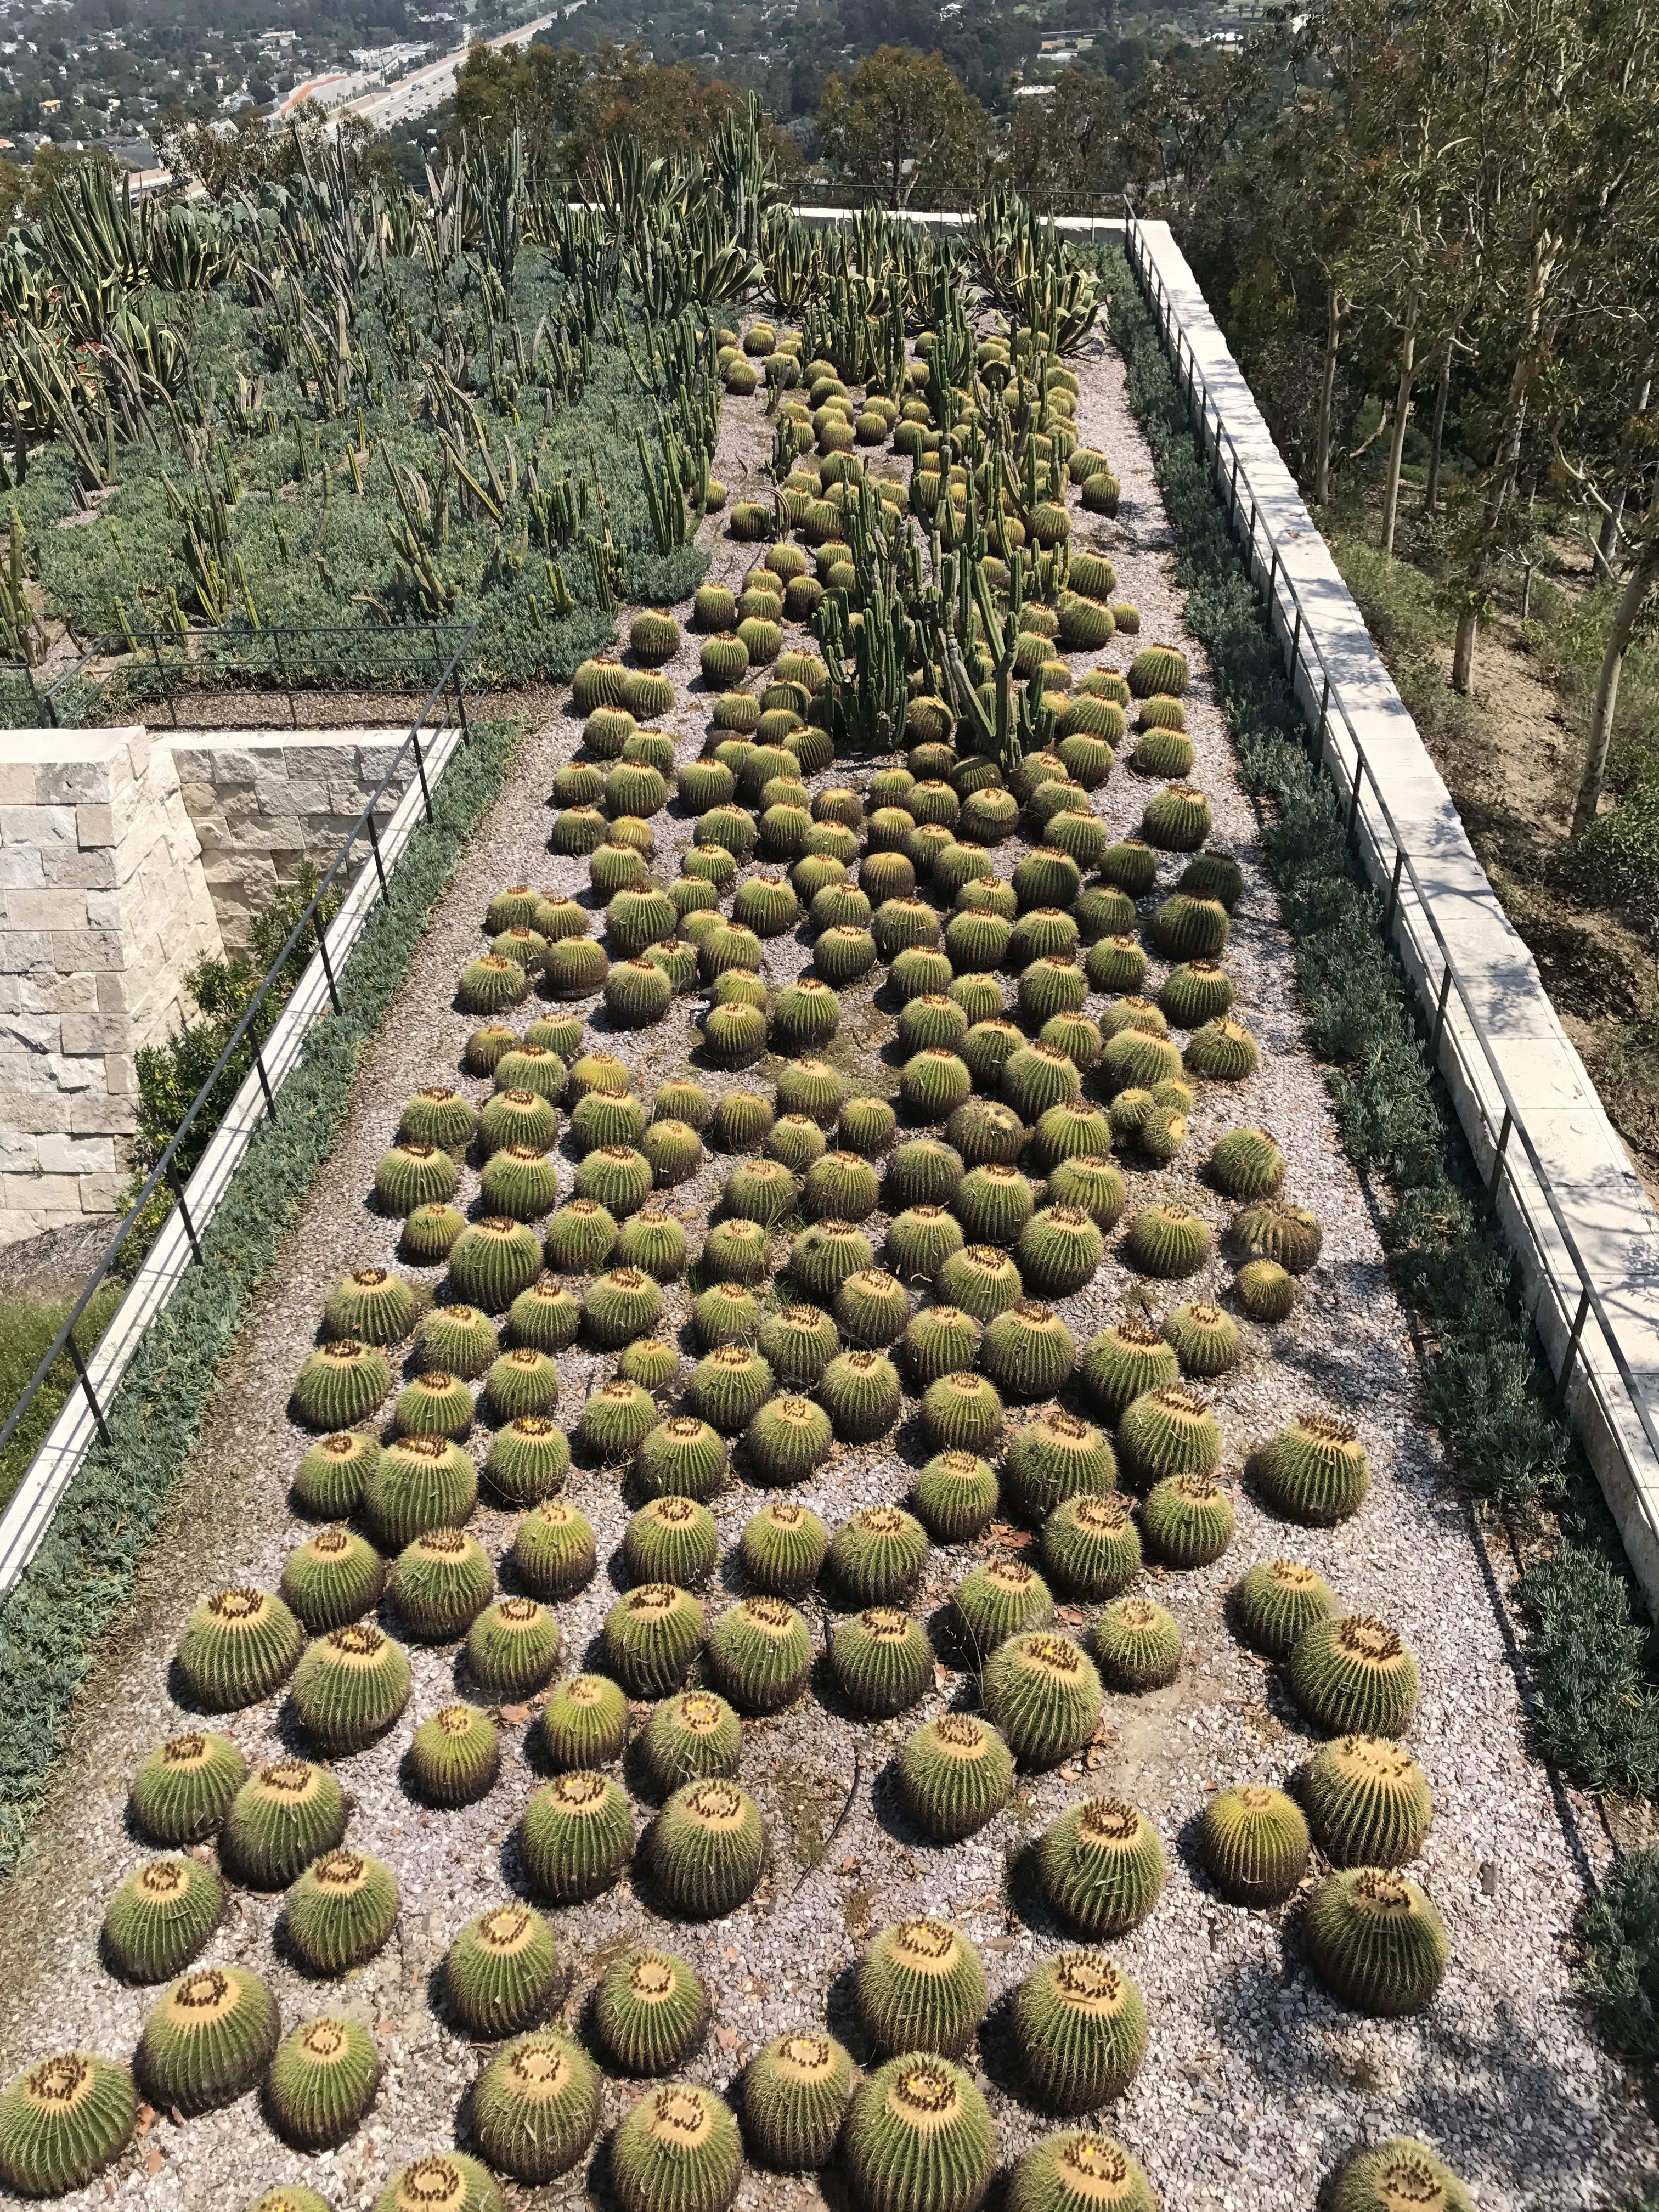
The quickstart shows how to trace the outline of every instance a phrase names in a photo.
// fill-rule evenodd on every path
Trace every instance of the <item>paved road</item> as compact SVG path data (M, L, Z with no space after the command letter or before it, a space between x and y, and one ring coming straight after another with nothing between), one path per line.
M379 131L405 124L438 106L453 94L457 77L470 50L470 44L421 67L387 88L378 88L343 104L337 112L357 116ZM495 46L527 44L536 33L559 21L565 10L560 9L520 25L483 43Z

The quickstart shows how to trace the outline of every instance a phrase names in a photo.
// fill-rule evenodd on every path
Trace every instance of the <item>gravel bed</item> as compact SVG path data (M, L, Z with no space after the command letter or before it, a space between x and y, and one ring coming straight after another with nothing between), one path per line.
M1022 1778L1010 1809L967 1844L942 1850L922 1841L896 1808L884 1769L912 1726L973 1696L973 1678L940 1666L933 1693L900 1723L858 1725L815 1693L779 1717L745 1723L742 1774L767 1816L771 1855L760 1890L739 1912L707 1926L665 1920L632 1883L554 1918L569 1981L561 2015L574 2026L602 1967L634 1940L664 1942L693 1961L714 1996L714 2027L688 2074L725 2090L765 2039L825 2018L856 2050L847 1970L869 1934L909 1912L949 1913L981 1944L995 2001L1068 1939L1033 1896L1024 1852L1067 1802L1098 1791L1130 1797L1159 1826L1170 1853L1169 1886L1150 1920L1113 1950L1145 1992L1152 2029L1146 2066L1104 2122L1139 2154L1169 2207L1311 2207L1324 2174L1359 2142L1401 2131L1424 2134L1470 2182L1483 2209L1613 2206L1659 2172L1659 2140L1633 2080L1598 2048L1569 1991L1569 1939L1584 1849L1523 1745L1513 1640L1485 1554L1422 1419L1412 1340L1389 1285L1366 1197L1338 1148L1319 1070L1302 1047L1289 952L1202 653L1185 635L1169 530L1115 351L1083 362L1082 436L1115 456L1124 494L1115 524L1077 517L1079 538L1109 549L1147 638L1181 641L1194 665L1188 710L1200 782L1247 878L1227 956L1263 1065L1246 1085L1200 1091L1188 1151L1171 1169L1130 1172L1131 1201L1177 1195L1222 1230L1229 1210L1196 1175L1217 1134L1239 1121L1272 1127L1291 1163L1289 1193L1320 1215L1325 1249L1293 1318L1274 1332L1244 1324L1245 1355L1214 1390L1238 1533L1224 1559L1194 1574L1146 1577L1182 1624L1186 1656L1172 1687L1137 1699L1109 1695L1101 1735L1073 1767ZM155 2000L100 1967L96 1934L106 1896L147 1853L124 1822L126 1780L143 1753L188 1722L169 1693L168 1661L186 1610L204 1591L234 1582L273 1587L302 1528L287 1511L286 1485L305 1442L285 1402L329 1289L349 1268L393 1259L397 1229L364 1200L404 1098L425 1082L453 1080L469 1021L451 1003L491 891L523 879L586 896L586 864L548 855L550 775L576 749L579 720L558 711L525 749L362 1067L351 1125L228 1364L200 1449L92 1682L37 1850L13 1883L0 1938L0 2063L6 2075L65 2039L125 2057ZM1302 1961L1297 1900L1268 1913L1224 1904L1193 1860L1189 1829L1210 1789L1252 1779L1285 1782L1315 1747L1275 1675L1229 1633L1223 1594L1251 1562L1289 1552L1314 1564L1352 1607L1392 1620L1419 1656L1425 1692L1409 1739L1433 1786L1437 1817L1417 1867L1449 1931L1452 1960L1441 1996L1419 2019L1376 2022L1334 2004ZM399 1764L415 1721L467 1686L456 1652L414 1648L410 1711L379 1747L337 1764L354 1803L349 1839L392 1864L404 1896L398 1929L378 1959L333 1986L307 1981L274 1939L281 1900L240 1891L204 1956L266 1974L289 2023L340 2007L373 2028L386 2070L373 2117L338 2153L302 2159L262 2124L254 2097L182 2127L161 2115L109 2176L67 2202L234 2210L280 2180L304 2179L339 2208L367 2206L395 2164L448 2142L480 2052L447 2018L434 1972L461 1923L522 1886L512 1831L541 1775L525 1709L507 1710L502 1778L481 1804L456 1814L424 1809L400 1786ZM1239 1478L1248 1448L1310 1405L1357 1420L1374 1470L1370 1498L1353 1522L1330 1531L1291 1531L1266 1515ZM891 1439L836 1454L801 1495L833 1526L860 1505L900 1498L926 1452L910 1417ZM567 1667L577 1666L622 1583L607 1565L631 1510L614 1473L577 1465L568 1488L599 1533L601 1570L561 1614ZM1219 1260L1180 1287L1145 1284L1109 1249L1096 1282L1057 1306L1079 1343L1129 1307L1225 1292L1231 1271ZM868 1090L897 1088L886 993L847 991L837 1053ZM1010 2158L1052 2126L1020 2100L1006 2026L994 2009L975 2062ZM629 1062L641 1096L692 1060L691 997L653 1030L611 1036L595 1001L590 1031ZM715 469L737 498L757 490L771 436L758 400L730 403ZM684 702L668 721L684 759L702 747L706 709L691 636L672 667ZM226 1723L251 1760L296 1743L280 1698ZM933 1555L916 1611L934 1617L969 1565L1010 1532ZM579 1346L561 1360L560 1421L574 1428L586 1392L614 1363ZM1148 790L1120 769L1095 799L1116 836L1133 830ZM748 2173L744 2206L820 2203L817 2185ZM716 1155L672 1203L703 1222L730 1164ZM767 981L780 985L807 967L811 947L794 934L766 945ZM736 1486L714 1507L728 1551L760 1496ZM713 576L736 580L754 556L708 526ZM471 1526L499 1560L515 1521L485 1503ZM579 2203L582 2176L544 2191L505 2191L515 2206ZM673 805L657 822L663 871L693 830ZM607 2122L626 2111L635 2087L606 2081ZM756 1082L697 1071L713 1091ZM742 1584L722 1570L710 1603ZM820 1643L827 1611L805 1606Z

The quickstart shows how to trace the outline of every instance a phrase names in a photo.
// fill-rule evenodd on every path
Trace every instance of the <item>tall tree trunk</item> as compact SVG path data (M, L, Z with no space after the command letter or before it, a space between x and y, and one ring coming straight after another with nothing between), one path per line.
M1337 290L1333 284L1328 295L1328 328L1316 436L1313 496L1316 505L1323 505L1329 497L1334 385L1337 368L1342 317L1341 305Z
M1455 341L1455 325L1448 334L1437 382L1431 439L1431 451L1425 489L1424 514L1431 516L1437 509L1443 458L1444 428Z
M1596 817L1603 786L1623 662L1646 598L1659 581L1659 526L1651 530L1625 584L1611 623L1599 677L1589 732L1586 760L1575 804L1571 834L1576 836Z
M1632 420L1621 441L1620 471L1622 479L1613 495L1608 511L1604 514L1598 541L1600 555L1610 574L1616 573L1615 557L1638 440L1638 424L1650 407L1652 389L1650 357L1638 390L1632 412Z
M1404 443L1412 405L1411 398L1418 321L1421 300L1421 285L1414 279L1408 289L1401 334L1401 347L1394 429L1389 449L1384 496L1382 541L1384 554L1392 558L1398 517L1400 485Z

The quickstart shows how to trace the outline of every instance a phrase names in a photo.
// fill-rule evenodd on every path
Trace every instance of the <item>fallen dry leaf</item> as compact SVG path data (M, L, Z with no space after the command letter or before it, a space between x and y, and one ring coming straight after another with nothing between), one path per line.
M715 2040L719 2047L724 2051L730 2051L737 2050L739 2039L737 2032L729 2027L722 2025L715 2029Z
M1061 1778L1069 1781L1073 1781L1079 1778L1079 1769L1074 1765L1061 1765L1059 1771Z
M942 1690L947 1686L950 1680L950 1670L941 1663L936 1661L934 1664L933 1672L934 1681L936 1689Z
M530 1707L526 1705L502 1705L499 1710L501 1719L512 1724L523 1724L530 1717Z
M147 2147L143 2161L143 2169L148 2175L153 2176L161 2171L165 2162L164 2155L159 2144L152 2143Z
M1082 1608L1072 1606L1062 1606L1057 1609L1058 1618L1072 1625L1082 1625L1087 1620L1087 1614Z
M135 2136L141 2141L149 2132L155 2123L156 2115L154 2108L146 2103L138 2107L135 2126Z

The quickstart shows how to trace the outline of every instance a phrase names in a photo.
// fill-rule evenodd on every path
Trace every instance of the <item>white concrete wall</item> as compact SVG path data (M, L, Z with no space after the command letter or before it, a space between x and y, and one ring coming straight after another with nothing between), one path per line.
M1440 1069L1519 1263L1528 1304L1651 1610L1659 1607L1659 1219L1520 939L1488 881L1444 785L1167 224L1137 225L1128 242L1184 390L1189 388L1212 473L1236 517L1327 767L1352 812L1358 850L1389 913L1391 939L1417 992Z
M139 727L84 731L17 731L0 733L0 1243L114 1208L126 1178L121 1139L134 1127L135 1052L167 1035L185 1012L184 977L195 963L222 951L221 933L173 757Z

